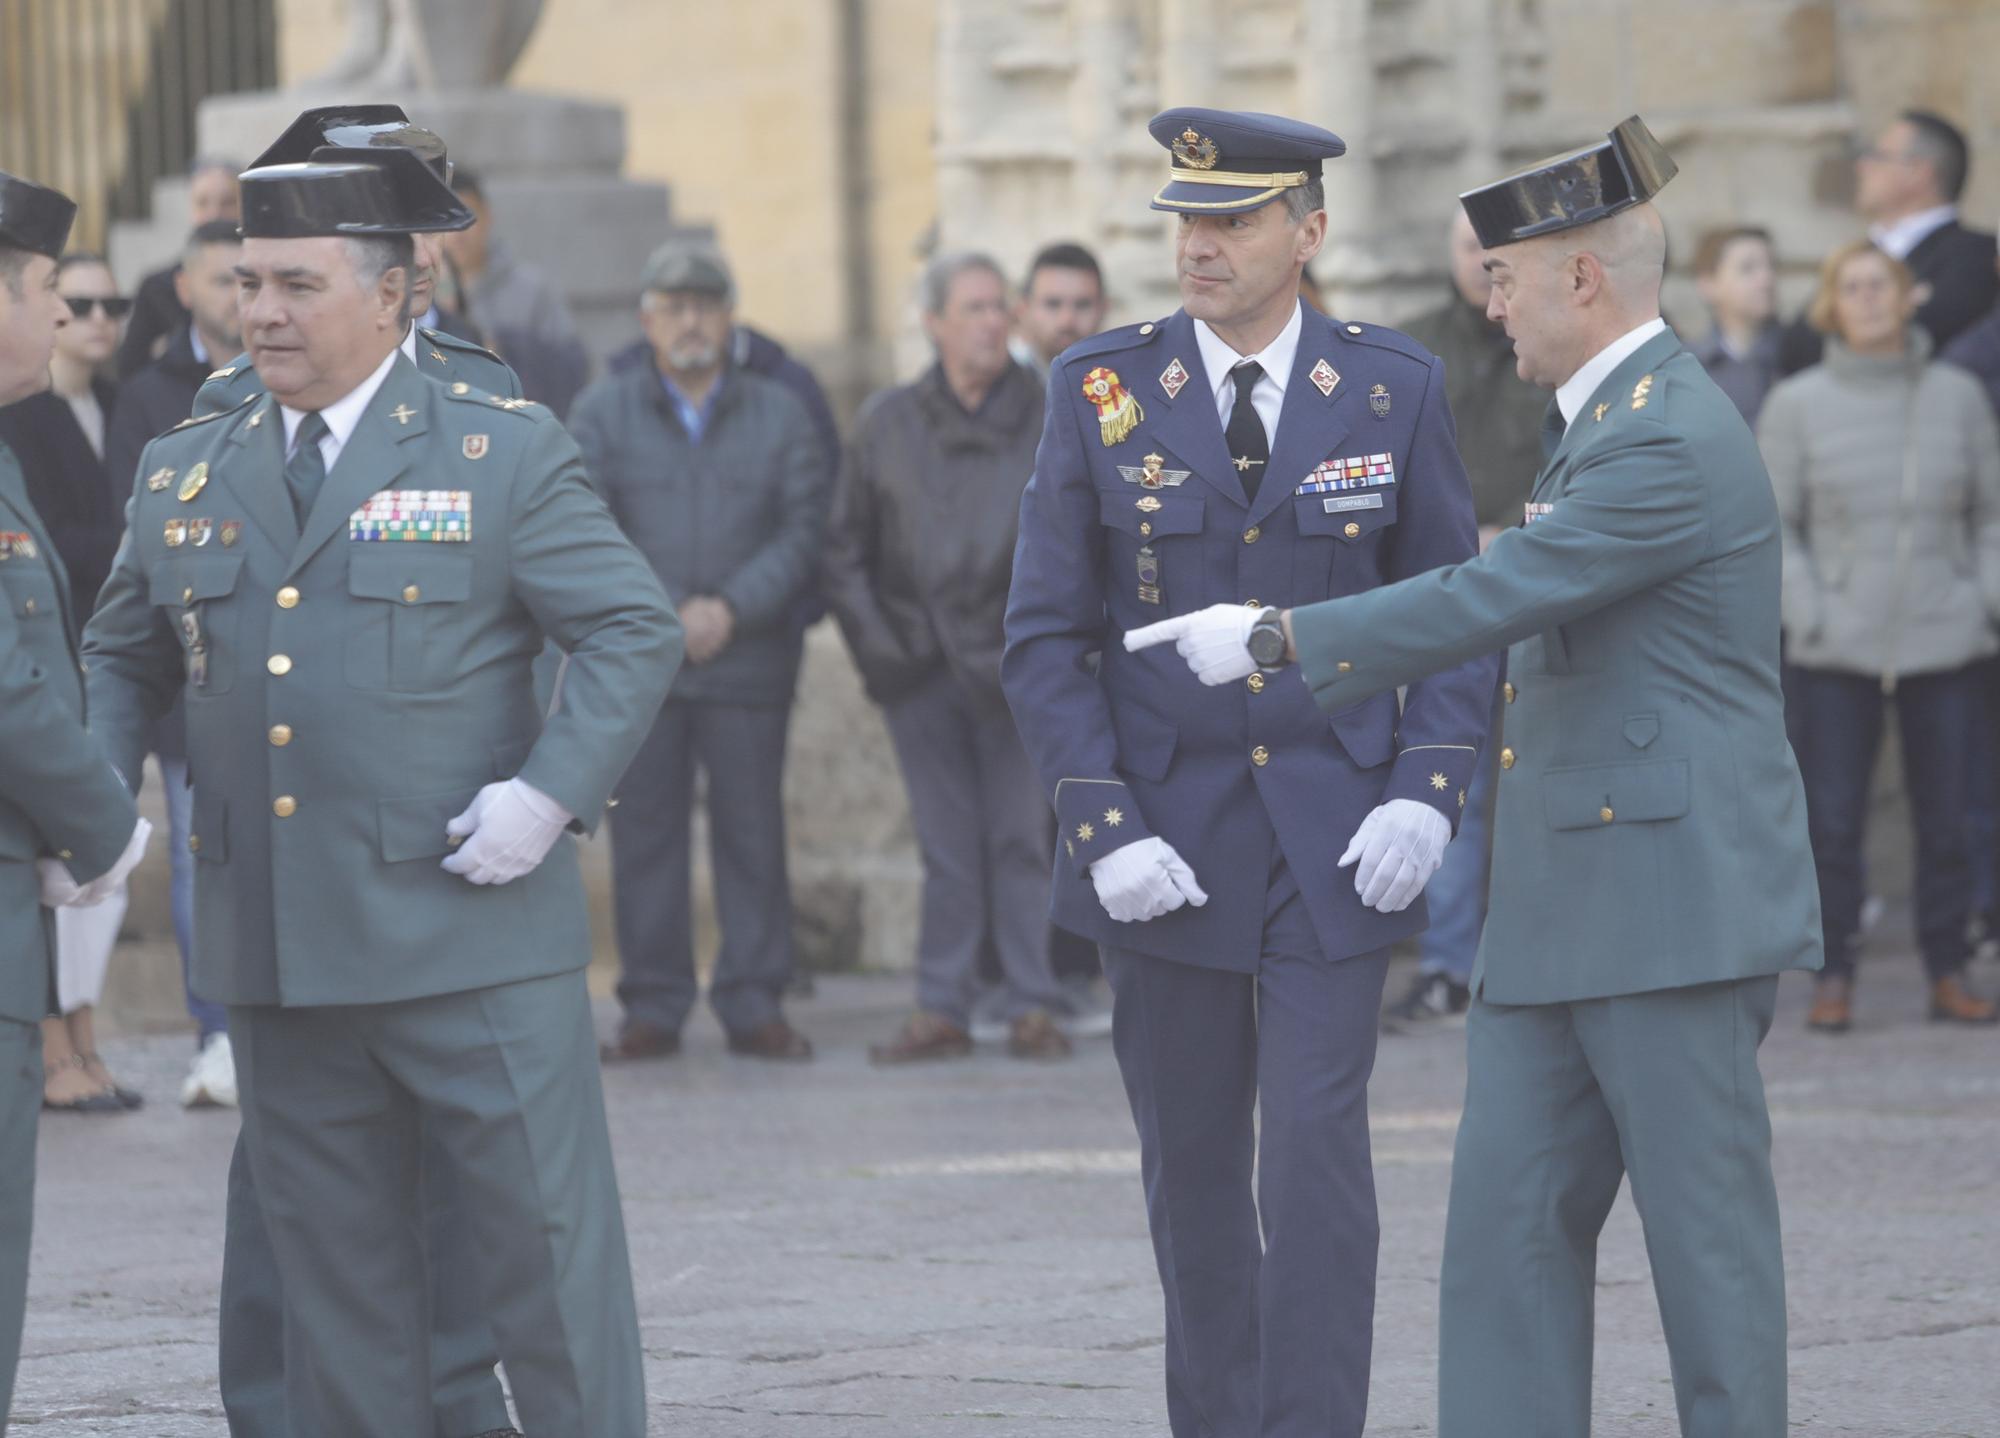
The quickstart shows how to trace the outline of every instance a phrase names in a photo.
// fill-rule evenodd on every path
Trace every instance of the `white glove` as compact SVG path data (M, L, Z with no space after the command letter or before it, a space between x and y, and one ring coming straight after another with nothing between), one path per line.
M1359 861L1354 883L1364 905L1383 913L1400 912L1412 903L1441 864L1445 848L1451 837L1450 823L1443 814L1428 804L1413 799L1393 799L1375 808L1365 818L1338 863L1339 868Z
M1150 920L1190 903L1200 908L1209 900L1189 867L1163 838L1151 837L1127 844L1095 860L1088 868L1100 902L1113 920L1126 923Z
M466 842L442 861L442 867L479 885L507 883L536 869L574 816L551 798L517 777L483 787L465 811L446 822L447 835Z
M1172 639L1177 651L1202 684L1214 686L1246 678L1260 667L1247 651L1248 635L1263 611L1240 605L1218 604L1194 613L1171 618L1126 633L1124 647L1131 653Z
M92 907L110 898L123 884L142 859L152 832L151 823L143 817L138 819L126 847L110 870L79 887L64 861L47 857L37 861L42 905L49 907Z

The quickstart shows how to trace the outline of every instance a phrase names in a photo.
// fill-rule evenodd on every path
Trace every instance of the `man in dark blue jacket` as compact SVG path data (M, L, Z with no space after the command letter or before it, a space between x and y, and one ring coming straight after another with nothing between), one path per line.
M1139 1132L1150 1219L1166 1302L1167 1405L1174 1438L1356 1438L1365 1418L1378 1229L1365 1101L1389 945L1425 927L1420 894L1453 832L1487 726L1496 662L1483 658L1366 702L1326 717L1293 670L1205 689L1170 650L1126 651L1124 633L1221 603L1241 606L1242 631L1266 643L1281 604L1358 593L1475 554L1474 510L1444 396L1442 365L1401 333L1331 320L1298 303L1299 275L1326 235L1321 163L1345 150L1330 132L1276 117L1188 109L1164 112L1149 127L1174 160L1154 208L1180 212L1175 247L1184 308L1162 321L1117 329L1074 346L1052 366L1045 432L1023 503L1002 670L1007 696L1059 815L1054 919L1100 942L1114 993L1114 1043Z
M691 814L696 769L705 771L722 947L708 997L736 1053L770 1059L807 1059L811 1046L783 1017L781 1001L795 965L782 806L785 737L801 653L795 611L815 572L824 518L825 456L806 411L785 386L730 362L734 285L724 259L706 245L675 241L654 252L643 275L640 314L649 338L645 362L616 369L580 394L568 420L595 485L677 603L688 634L688 660L622 788L646 800L612 811L613 867L624 1023L609 1056L635 1058L670 1055L698 995L691 936Z

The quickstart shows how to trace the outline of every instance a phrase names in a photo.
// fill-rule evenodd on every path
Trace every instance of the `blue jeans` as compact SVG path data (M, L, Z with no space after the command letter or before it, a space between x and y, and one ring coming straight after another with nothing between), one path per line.
M1469 984L1486 915L1502 706L1496 691L1495 709L1488 734L1477 760L1457 834L1446 848L1441 865L1424 891L1431 925L1418 939L1421 975L1443 974L1462 985Z
M194 860L188 844L191 830L191 796L186 758L158 757L165 791L169 829L168 843L171 869L170 906L182 968L186 1006L198 1029L198 1042L205 1043L211 1035L227 1031L225 1007L198 997L188 985L193 944Z

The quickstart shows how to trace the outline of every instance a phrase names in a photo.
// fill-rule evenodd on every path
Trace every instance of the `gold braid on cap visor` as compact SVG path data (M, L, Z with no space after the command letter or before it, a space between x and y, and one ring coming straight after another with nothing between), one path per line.
M1212 202L1182 201L1163 201L1165 186L1155 197L1155 201L1183 208L1235 208L1269 201L1285 189L1305 186L1312 177L1305 171L1262 173L1199 171L1174 167L1170 173L1169 184L1188 183L1258 190L1259 194Z

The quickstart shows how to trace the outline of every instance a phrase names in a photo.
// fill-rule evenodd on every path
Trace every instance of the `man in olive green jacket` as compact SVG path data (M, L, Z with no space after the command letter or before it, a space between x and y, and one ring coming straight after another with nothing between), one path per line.
M142 853L149 827L138 818L131 796L84 727L85 707L67 575L29 498L21 469L7 446L0 442L0 1435L6 1431L24 1315L33 1204L36 1138L43 1088L40 1023L52 1010L54 927L43 903L99 901L124 880ZM41 389L62 311L53 280L76 208L67 197L0 172L0 404Z
M1683 1433L1698 1438L1768 1438L1786 1431L1786 1311L1768 1116L1756 1060L1782 969L1820 966L1820 920L1800 780L1785 736L1777 669L1780 536L1770 483L1740 415L1658 316L1665 233L1648 201L1675 169L1636 117L1592 146L1463 197L1496 280L1491 310L1515 340L1521 376L1557 392L1544 432L1547 457L1524 518L1477 559L1282 617L1290 641L1264 662L1295 656L1321 707L1335 712L1477 654L1510 645L1490 913L1473 982L1466 1104L1457 1142L1441 1289L1439 1438L1581 1438L1589 1432L1595 1244L1623 1178L1629 1174L1651 1255ZM1226 683L1255 667L1236 614L1195 615L1167 635L1207 682Z

